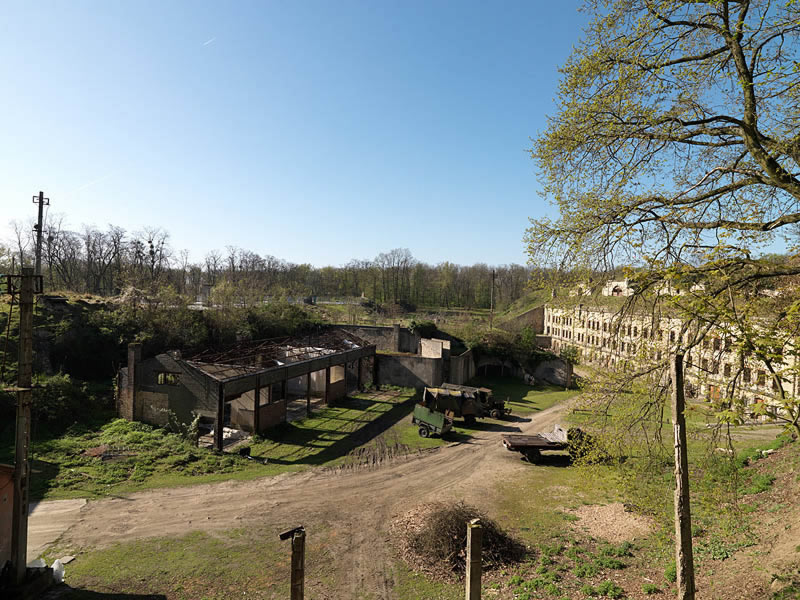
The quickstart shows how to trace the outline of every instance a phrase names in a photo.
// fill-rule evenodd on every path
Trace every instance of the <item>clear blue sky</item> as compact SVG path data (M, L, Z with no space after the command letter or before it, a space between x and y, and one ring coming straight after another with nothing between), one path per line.
M539 195L534 164L525 150L553 111L559 68L579 39L585 19L576 2L306 1L281 2L74 1L0 3L0 111L3 117L0 151L0 233L7 239L10 219L25 220L36 213L30 197L41 189L52 199L51 213L62 213L71 227L114 224L133 231L148 225L165 227L176 250L187 248L200 261L207 251L233 245L298 262L335 266L397 247L408 247L420 261L495 264L526 261L522 239L528 218L553 211Z

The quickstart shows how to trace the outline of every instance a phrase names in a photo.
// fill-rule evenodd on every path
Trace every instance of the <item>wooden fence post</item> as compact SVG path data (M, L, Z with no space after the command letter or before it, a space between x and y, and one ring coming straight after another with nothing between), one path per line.
M685 406L684 389L683 354L676 352L671 363L672 403L672 416L674 432L675 470L676 485L674 501L675 507L676 561L678 600L695 600L695 584L692 541L686 427L684 411Z
M292 541L291 572L291 600L303 600L304 596L304 564L305 542L305 530L301 529L293 534Z
M465 596L466 600L480 600L481 594L481 582L482 566L481 561L482 539L482 527L479 519L473 519L467 525L466 571L466 589Z

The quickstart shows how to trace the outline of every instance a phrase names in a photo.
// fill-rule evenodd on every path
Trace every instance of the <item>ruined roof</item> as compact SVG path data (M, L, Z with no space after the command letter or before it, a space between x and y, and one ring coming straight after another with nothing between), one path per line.
M358 337L338 329L326 329L303 336L241 342L219 351L206 350L186 358L187 363L214 379L222 381L233 377L260 373L294 363L362 348L375 346Z

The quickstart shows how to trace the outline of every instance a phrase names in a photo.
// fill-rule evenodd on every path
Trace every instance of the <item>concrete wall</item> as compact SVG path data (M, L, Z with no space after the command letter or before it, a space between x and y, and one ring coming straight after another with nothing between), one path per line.
M554 385L566 387L570 378L570 372L569 365L564 361L560 359L555 359L538 364L533 374L535 379L541 381Z
M13 467L8 465L0 465L0 566L5 565L6 561L11 559L11 540L13 508ZM32 560L37 557L28 557Z
M393 385L420 389L426 386L439 386L443 381L443 360L435 358L426 358L415 355L393 355L377 354L376 358L378 362L378 385Z
M422 357L431 358L443 358L443 345L441 340L427 339L424 338L420 340L420 349L419 353Z
M406 328L395 326L370 326L344 325L338 327L344 331L352 332L352 334L361 338L370 343L375 344L377 350L391 352L399 352L418 353L419 337Z
M448 382L453 384L462 385L476 375L476 367L472 350L468 350L459 356L451 356L450 361L450 370Z

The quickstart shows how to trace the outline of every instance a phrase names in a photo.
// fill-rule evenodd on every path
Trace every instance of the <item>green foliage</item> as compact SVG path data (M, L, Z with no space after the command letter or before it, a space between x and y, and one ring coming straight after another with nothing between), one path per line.
M608 556L600 556L595 559L595 564L599 567L605 569L622 569L626 567L625 563L618 559Z
M573 365L579 365L580 352L578 348L574 346L564 346L561 350L559 357L563 360Z
M598 574L600 570L599 565L594 562L586 562L582 560L578 560L572 572L577 578L583 578L592 577Z
M525 580L519 575L514 575L509 579L508 584L511 586L518 586L522 584Z
M662 593L660 589L657 585L647 583L642 585L642 590L645 594L650 595Z
M589 584L584 584L580 589L580 591L584 596L591 597L597 596L599 594L598 590Z
M624 593L623 589L610 580L606 580L598 585L597 590L600 595L605 596L611 598L620 598Z
M94 411L109 407L108 399L104 400L100 399L90 392L86 383L73 381L69 375L63 374L52 375L54 376L38 375L34 377L34 384L32 418L37 423L45 426L52 431L62 430L78 420L85 419L91 415Z
M739 493L743 495L757 494L769 490L775 480L775 476L768 473L756 473L750 477L749 482L743 485L739 489Z
M676 582L677 578L677 571L676 564L673 562L667 566L664 571L664 576L667 581L672 583Z

